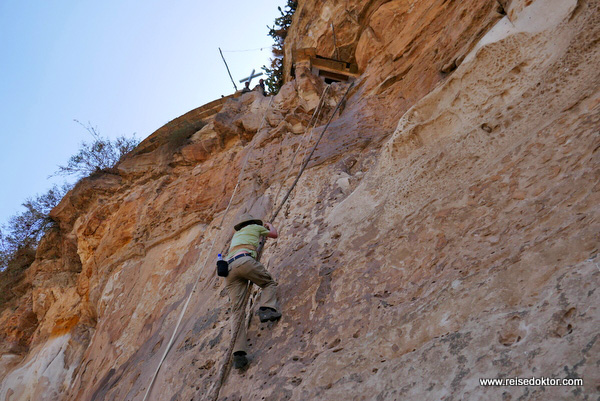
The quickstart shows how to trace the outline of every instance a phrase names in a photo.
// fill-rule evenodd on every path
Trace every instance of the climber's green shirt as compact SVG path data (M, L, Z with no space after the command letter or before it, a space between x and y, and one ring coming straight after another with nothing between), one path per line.
M259 244L261 236L266 236L270 231L263 226L255 224L251 224L242 228L234 234L227 257L227 259L230 259L237 254L243 251L250 253L255 258L257 257L256 250ZM243 245L249 245L247 248L241 247ZM240 247L232 251L236 247Z

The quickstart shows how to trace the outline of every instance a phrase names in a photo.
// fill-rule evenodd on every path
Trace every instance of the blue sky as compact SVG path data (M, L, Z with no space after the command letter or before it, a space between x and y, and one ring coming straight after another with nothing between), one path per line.
M64 182L64 177L47 178L77 150L81 141L90 139L89 135L74 119L94 125L102 135L112 138L135 133L142 140L167 122L210 101L233 92L233 87L217 48L222 48L236 82L269 62L272 40L267 34L267 25L272 25L285 1L269 1L265 0L216 2L181 0L172 2L119 0L87 1L0 0L0 177L2 183L0 193L0 224L5 223L10 216L22 210L20 204L28 197L43 193L55 183ZM264 50L239 51L260 48Z

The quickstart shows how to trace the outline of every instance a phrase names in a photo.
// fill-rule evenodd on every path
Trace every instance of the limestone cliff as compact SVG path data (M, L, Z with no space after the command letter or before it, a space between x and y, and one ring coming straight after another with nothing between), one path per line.
M342 83L326 84L302 65L293 66L294 49L313 47L323 58L335 53L330 29L333 22L340 59L358 64L360 74L275 223L281 238L267 242L262 261L278 280L282 318L278 323L250 322L251 365L245 372L231 372L220 392L220 400L324 400L597 399L600 395L599 283L600 203L600 3L592 0L338 1L300 0L286 44L287 82L276 97L264 97L255 92L228 99L219 113L208 118L194 111L178 118L148 137L114 169L82 180L51 213L59 226L42 240L33 263L1 311L0 400L142 400L197 277L199 281L148 400L205 400L213 389L229 343L229 306L222 279L214 273L214 258L227 244L235 217L248 210L267 218L280 202L299 169L300 159L292 156L313 144L348 86ZM498 377L584 378L584 386L480 387L478 379ZM248 161L230 209L226 210L246 157ZM313 115L317 122L312 138L304 134Z

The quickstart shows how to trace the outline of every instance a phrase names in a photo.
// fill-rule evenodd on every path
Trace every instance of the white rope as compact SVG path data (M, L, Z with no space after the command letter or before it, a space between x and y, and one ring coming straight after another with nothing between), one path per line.
M314 128L316 127L313 127L307 140L304 141L304 145L309 144L312 139L314 132ZM301 157L301 160L304 160L308 151L309 147L305 147L303 153ZM317 116L317 120L315 121L315 125L319 120L320 116L323 111L323 104L321 109L319 112L319 116ZM327 90L329 90L331 86L327 86Z
M303 135L302 140L298 147L294 153L292 160L288 169L285 177L282 181L280 186L276 194L274 203L276 204L282 189L290 175L291 171L293 170L296 157L301 149L308 143L309 143L312 138L314 130L314 127L318 121L323 108L325 95L329 90L330 86L328 85L323 92L320 99L318 104L311 118ZM306 147L303 154L306 154L307 149ZM306 139L309 132L308 140ZM311 128L311 124L314 126Z
M212 254L217 237L216 235L212 241L207 257L191 289L174 329L171 337L163 354L144 396L143 401L145 401L150 393L159 371L164 361L172 346L182 320L190 302L192 296L202 274ZM248 152L245 159L235 187L221 220L219 226L222 226L226 216L231 206L240 184L243 174L244 173L251 153L253 149L252 147ZM266 115L271 106L273 100L272 96L263 116L260 128L257 132L259 132L262 128L266 119Z

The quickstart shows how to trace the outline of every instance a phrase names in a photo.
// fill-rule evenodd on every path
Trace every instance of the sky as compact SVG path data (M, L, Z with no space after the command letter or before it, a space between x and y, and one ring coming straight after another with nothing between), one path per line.
M103 137L134 136L142 140L169 121L199 106L235 91L218 49L222 49L238 89L244 87L238 81L269 62L272 42L267 28L280 15L277 6L284 7L285 0L226 1L180 0L175 1L141 0L68 1L16 0L0 0L0 203L0 224L6 223L9 217L24 210L21 205L26 198L45 193L54 183L73 182L75 178L49 177L77 151L82 141L92 138L75 120L94 126Z

